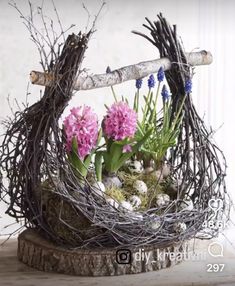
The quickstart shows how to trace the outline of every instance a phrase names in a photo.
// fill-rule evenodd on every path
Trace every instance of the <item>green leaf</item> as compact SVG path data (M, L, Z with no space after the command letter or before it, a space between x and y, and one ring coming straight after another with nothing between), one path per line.
M75 137L73 137L72 142L72 149L69 155L68 154L68 158L72 166L75 171L76 174L80 179L82 175L82 177L86 177L87 173L91 160L91 155L87 155L83 162L78 155L78 146L77 141Z
M152 131L153 130L149 130L142 139L133 146L132 147L132 152L124 153L122 151L122 154L117 162L116 161L115 167L115 171L116 171L129 159L136 153L148 138L151 135Z
M101 140L103 135L102 128L100 128L98 135L97 142L96 146L98 146Z
M123 147L123 145L113 141L114 140L108 139L107 146L107 151L103 151L104 165L105 169L109 172L115 172L116 168L116 164L118 161L122 153Z
M111 171L111 160L110 155L107 151L103 153L104 165L106 171L111 172L110 169Z
M73 153L77 154L78 152L78 146L77 141L75 137L73 137L72 140L72 153Z
M83 162L80 160L83 164L86 169L88 169L90 165L91 161L91 154L90 154L86 156Z
M109 140L106 136L105 138L106 144L107 152L110 153L110 150L113 143L114 141L110 138Z
M128 138L125 139L120 141L115 141L116 146L117 145L124 146L128 144L134 143L136 140L135 138L130 139Z
M104 152L100 151L96 153L95 158L95 168L96 176L98 181L102 181L102 165L103 153Z
M133 109L135 110L138 115L139 109L139 90L135 93L134 102Z
M120 158L122 154L123 148L123 146L118 144L115 142L114 141L110 149L111 165L111 170L109 171L114 172L116 171L116 165Z

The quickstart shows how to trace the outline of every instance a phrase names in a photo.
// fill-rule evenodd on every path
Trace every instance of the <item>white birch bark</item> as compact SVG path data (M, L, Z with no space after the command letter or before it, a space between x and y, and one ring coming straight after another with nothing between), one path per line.
M82 76L78 76L74 83L74 90L86 90L112 86L129 80L133 80L145 77L152 73L156 73L161 66L165 70L169 70L172 64L168 58L162 58L143 62L136 64L123 67L115 70L110 73L98 74L94 75ZM198 52L186 53L187 60L188 64L192 66L205 65L209 65L213 59L211 53L205 50ZM32 71L30 74L31 83L44 86L50 86L53 82L54 79L53 74L46 73L42 73L37 71Z

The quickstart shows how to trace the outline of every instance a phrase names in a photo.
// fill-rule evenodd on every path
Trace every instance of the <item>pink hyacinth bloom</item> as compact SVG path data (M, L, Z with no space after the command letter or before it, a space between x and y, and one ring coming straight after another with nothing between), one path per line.
M124 139L133 137L136 131L137 125L137 115L135 111L129 107L127 103L121 101L121 102L114 103L108 110L103 122L103 129L104 133L107 137L112 139L116 141L119 141Z
M123 153L127 153L132 152L132 148L131 145L128 144L128 145L123 146Z
M64 129L66 136L66 147L68 152L70 152L72 148L72 140L74 137L77 141L78 147L78 154L79 158L83 160L91 151L97 144L98 132L98 118L96 114L92 111L90 107L84 105L76 108L72 108L69 115L65 118L64 122Z

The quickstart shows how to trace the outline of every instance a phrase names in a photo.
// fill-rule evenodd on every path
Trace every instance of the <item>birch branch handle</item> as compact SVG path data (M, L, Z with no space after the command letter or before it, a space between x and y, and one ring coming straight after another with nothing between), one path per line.
M172 63L168 58L162 58L158 59L149 61L141 62L137 64L128 66L115 70L110 73L101 74L86 76L87 77L78 76L74 83L74 90L86 90L99 88L106 87L122 83L129 80L133 80L145 77L152 73L156 73L161 66L165 70L170 70ZM188 64L192 66L207 65L211 64L213 60L212 54L209 52L204 50L199 52L186 53ZM48 73L44 73L37 71L32 71L30 74L30 79L32 84L40 85L45 86L50 86L53 82L55 78L53 74Z

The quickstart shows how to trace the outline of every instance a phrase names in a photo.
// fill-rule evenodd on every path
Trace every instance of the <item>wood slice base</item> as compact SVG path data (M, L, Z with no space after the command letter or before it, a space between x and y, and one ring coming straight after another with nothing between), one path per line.
M58 246L42 237L33 229L27 229L20 234L18 238L18 259L29 266L42 271L50 272L54 272L72 275L83 276L108 276L129 274L133 274L151 271L158 270L172 266L182 261L187 252L187 243L175 245L163 248L158 248L153 245L140 248L125 249L121 248L117 249L75 249L68 249Z

